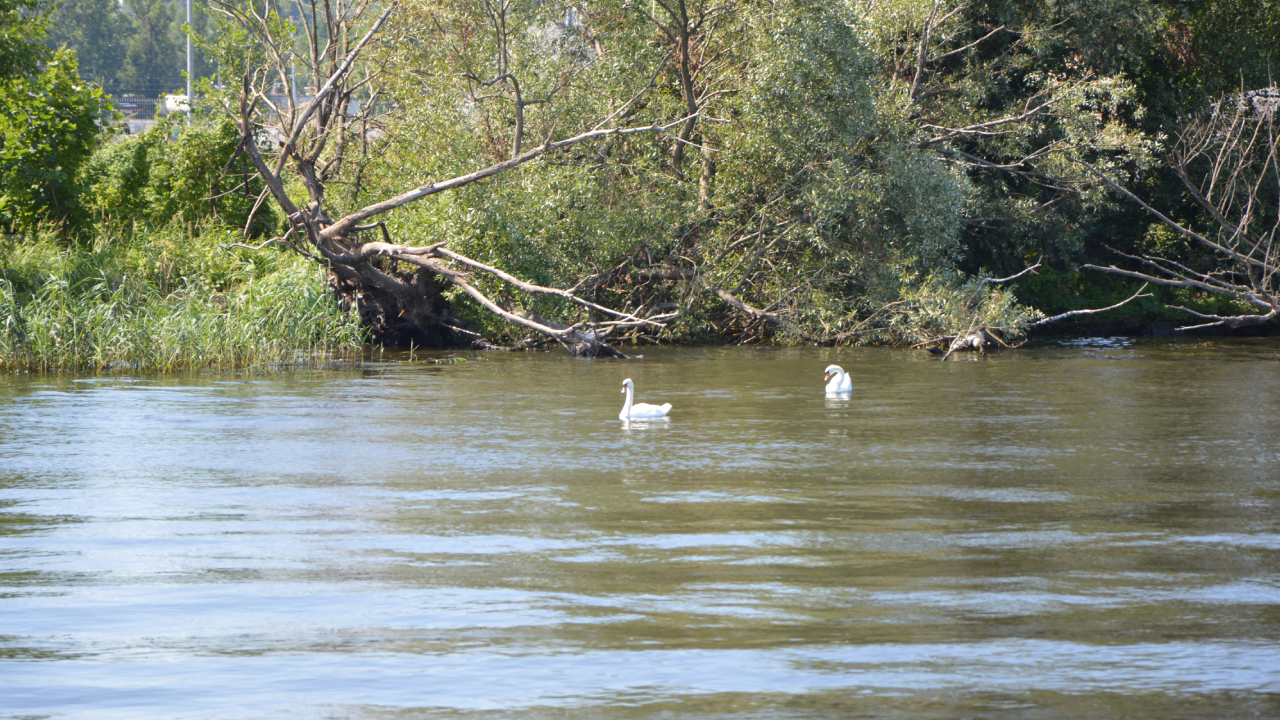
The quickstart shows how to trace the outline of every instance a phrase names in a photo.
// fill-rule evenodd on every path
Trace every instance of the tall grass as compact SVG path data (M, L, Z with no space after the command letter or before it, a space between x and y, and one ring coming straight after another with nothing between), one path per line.
M356 356L361 350L362 334L357 317L339 309L320 269L287 255L272 253L255 256L219 251L212 239L185 238L171 255L164 246L166 238L151 238L142 241L100 242L91 250L63 250L38 242L8 247L0 257L0 370L89 370L172 371L308 363L320 358Z

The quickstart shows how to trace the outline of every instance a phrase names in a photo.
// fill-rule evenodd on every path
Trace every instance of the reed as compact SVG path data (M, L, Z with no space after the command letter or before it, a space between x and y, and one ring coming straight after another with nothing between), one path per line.
M158 371L169 372L199 369L292 366L360 356L363 338L357 317L338 308L321 269L284 257L255 265L253 258L241 261L240 270L228 272L224 262L188 272L175 272L175 262L149 265L156 243L100 246L91 251L64 250L53 252L37 243L10 250L0 273L0 370Z

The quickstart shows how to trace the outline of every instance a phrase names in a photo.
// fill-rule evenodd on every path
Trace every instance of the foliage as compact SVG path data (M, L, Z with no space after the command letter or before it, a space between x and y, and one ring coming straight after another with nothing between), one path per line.
M251 223L247 223L263 184L249 168L243 156L233 159L240 140L233 125L226 120L199 118L187 124L181 117L163 120L141 136L117 138L94 155L85 169L86 202L99 223L114 232L129 232L133 227L160 228L171 223L191 228L212 220L243 230L248 225L248 235L256 237L273 230L278 218L269 205L258 210Z
M101 89L85 86L76 74L76 61L73 51L56 52L38 75L0 78L0 217L0 225L11 232L46 220L75 223L82 220L79 190L79 171L97 145L104 121L110 119L111 107L103 100Z
M877 106L872 88L878 66L852 28L855 19L838 5L791 1L734 4L721 12L692 6L687 13L707 13L699 52L718 61L675 70L664 47L653 42L655 20L635 6L597 6L560 30L557 53L537 52L560 8L513 16L529 30L512 32L509 72L521 72L523 97L555 99L530 107L524 121L533 135L611 113L633 90L656 76L661 89L630 113L631 124L668 121L688 112L682 73L710 83L699 94L702 116L688 137L708 147L697 172L680 165L672 135L613 141L535 167L531 166L391 217L389 230L423 243L449 240L453 248L542 284L574 285L589 277L588 289L597 300L635 308L674 303L688 316L672 330L685 339L734 331L717 302L699 298L704 285L735 293L787 315L801 335L836 336L860 325L869 310L899 298L904 275L884 270L891 264L950 269L959 257L959 236L973 194L967 176L917 148L912 128ZM437 37L389 56L403 82L393 87L399 110L384 154L360 166L360 192L371 199L504 157L510 150L510 105L494 101L459 103L458 98L493 97L446 67L481 68L497 50L496 35L473 31L480 11L461 2L415 5L412 26L437 28ZM652 283L638 288L634 279L651 267L696 270L691 286ZM560 301L512 297L513 308L553 315Z
M1174 197L1174 216L1204 220L1159 167L1174 121L1228 79L1259 76L1278 26L1273 6L1258 0L1222 0L1190 6L1153 0L986 0L970 3L905 0L832 4L806 0L527 2L407 0L319 113L325 125L300 129L298 152L256 145L271 167L285 156L279 202L317 212L317 228L372 203L507 160L521 150L607 122L635 126L674 123L669 131L579 145L474 184L390 211L354 238L447 247L542 286L575 287L578 297L643 314L678 309L682 317L662 332L665 338L916 344L982 327L1012 340L1039 315L1017 298L1075 308L1126 290L1073 271L1109 248L1159 245L1185 261L1197 250L1154 232L1108 189L1111 181ZM207 123L113 145L94 158L92 208L113 233L217 219L238 227L262 187L246 179L243 165L221 178L238 133ZM358 2L329 19L292 15L274 6L226 2L217 44L203 45L230 77L248 71L255 123L284 122L298 115L283 87L320 84L341 58L325 41L360 37L377 12ZM468 280L508 312L576 322L572 304L560 297L514 292L499 278L475 272ZM506 327L459 286L448 295L457 313L490 338ZM1049 267L1014 288L984 284L984 274L1012 275L1040 256ZM1252 24L1233 40L1227 10L1242 12ZM409 278L414 268L388 260L383 269ZM256 233L278 227L277 215L260 219Z
M835 8L799 3L771 3L749 21L752 42L744 48L744 91L727 100L731 105L717 112L735 121L707 131L721 153L714 201L718 223L698 247L710 282L772 311L785 313L795 326L781 325L784 339L854 339L852 332L869 329L862 321L881 304L898 300L906 274L885 271L890 266L949 269L958 258L960 223L967 213L972 190L966 177L915 146L910 128L876 101L871 87L877 73L873 55L853 31L854 20Z
M1006 288L987 284L978 277L947 277L940 273L931 273L917 280L904 283L908 289L897 303L884 306L885 321L877 325L871 339L898 345L922 346L968 336L975 332L984 331L1009 345L1024 339L1028 324L1044 317L1039 311L1018 303L1015 295Z
M186 63L180 60L184 43L179 33L174 32L178 22L175 9L178 4L159 0L132 0L131 7L135 30L128 43L124 64L120 72L120 85L146 97L156 98L167 92L173 92L184 85L181 72Z
M37 42L43 37L47 24L47 17L42 11L40 0L0 0L0 79L29 75L36 72L39 66L48 56L48 50Z
M320 270L282 252L269 256L219 251L211 238L194 247L179 231L171 231L158 237L140 237L112 242L102 238L93 249L62 249L49 239L5 246L0 254L0 368L41 370L108 369L159 371L289 364L358 352L363 337L353 314L339 310Z
M171 0L132 0L124 4L112 0L60 0L50 3L48 31L42 42L52 50L67 48L78 52L81 78L101 86L109 94L117 98L126 94L136 98L158 98L167 93L178 91L184 86L183 72L186 67L186 26L182 3ZM215 63L199 48L213 34L213 27L204 10L205 3L195 3L190 25L196 40L193 59L194 80L213 77L217 70Z
M1042 256L1058 264L1074 261L1093 227L1089 220L1113 208L1101 183L1073 161L1081 157L1103 161L1112 177L1135 165L1149 170L1159 143L1139 126L1145 110L1133 81L1126 75L1147 45L1155 9L1143 0L1081 0L1048 4L996 1L972 4L926 2L922 0L894 0L860 5L859 31L885 68L876 86L878 104L897 108L903 119L917 128L919 143L971 177L975 199L959 240L966 250L962 267L974 272L983 265L1010 272L1020 270L1025 255Z
M133 21L118 0L62 0L53 7L49 29L43 42L53 50L64 48L76 50L78 69L83 80L102 86L105 92L115 94L123 91L120 78L133 29Z

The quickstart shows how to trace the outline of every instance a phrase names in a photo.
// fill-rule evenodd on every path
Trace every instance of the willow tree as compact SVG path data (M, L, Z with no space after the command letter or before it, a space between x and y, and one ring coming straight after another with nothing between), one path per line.
M967 276L959 266L981 267L968 254L1004 242L995 270L1019 270L1002 267L1012 256L1024 267L1040 252L1060 261L1078 247L1080 217L1108 199L1101 182L1071 160L1106 149L1107 173L1115 174L1135 160L1148 164L1153 144L1131 122L1140 113L1131 84L1117 74L1104 74L1076 51L1082 43L1052 13L1012 3L950 3L933 0L826 3L797 0L654 0L650 3L596 3L583 18L598 36L644 38L643 50L661 55L655 103L692 116L681 128L682 143L667 139L657 168L685 202L666 240L633 257L633 272L613 283L635 306L669 301L688 311L682 323L701 317L715 334L746 342L769 338L808 342L884 341L910 344L945 343L980 327L1012 335L1039 317L985 272Z
M1039 76L1014 31L987 27L977 10L933 2L827 3L816 0L663 0L583 4L492 0L402 0L400 5L351 4L239 5L224 3L223 76L240 75L225 110L240 124L243 146L290 222L279 241L331 267L340 291L359 300L366 321L380 338L441 344L500 336L505 323L591 353L604 336L760 339L823 343L877 340L908 344L952 341L975 328L1014 334L1037 316L992 278L965 276L958 270L968 229L991 221L993 203L1006 215L1048 213L1085 196L1096 183L1060 154L1102 144L1130 156L1138 142L1120 119L1128 87L1113 78ZM998 203L981 177L992 172L1033 189ZM979 103L1002 85L1019 89ZM289 92L297 76L315 89Z
M618 353L602 341L616 328L660 325L670 314L645 317L607 307L581 296L575 288L556 288L522 280L501 268L448 248L449 240L421 242L422 237L392 237L391 215L429 198L455 192L586 143L670 131L688 118L622 125L619 118L634 118L649 89L643 85L583 103L574 82L594 71L594 57L563 41L569 8L551 3L487 0L409 4L353 0L243 3L213 0L221 19L220 64L233 90L222 98L225 112L236 122L242 137L239 150L247 155L267 186L258 202L276 202L287 218L287 231L273 240L329 267L340 292L358 301L364 319L379 339L442 346L466 338L486 342L470 323L454 314L443 294L452 287L496 316L564 345L576 354ZM462 159L416 156L417 164L399 177L401 187L379 187L365 172L393 142L404 140L423 106L445 111L455 122L428 129L449 141L470 121L479 120L486 131L455 143L471 150ZM505 297L512 292L552 297L582 312L571 325L515 310ZM480 275L502 283L502 297L491 297L474 282Z
M906 276L923 268L954 263L949 254L968 198L967 178L915 145L913 129L876 103L877 61L857 33L858 18L848 5L802 0L741 0L719 4L697 0L655 0L651 3L600 2L582 8L580 19L586 34L615 56L643 58L642 67L657 67L649 109L687 117L675 134L652 137L651 143L611 146L597 167L623 169L624 182L635 188L612 215L624 224L642 206L647 217L660 212L665 221L602 271L598 285L631 308L675 307L683 311L676 327L684 338L707 334L744 343L766 338L822 343L875 339L901 341L903 336L892 329L884 309L900 301Z

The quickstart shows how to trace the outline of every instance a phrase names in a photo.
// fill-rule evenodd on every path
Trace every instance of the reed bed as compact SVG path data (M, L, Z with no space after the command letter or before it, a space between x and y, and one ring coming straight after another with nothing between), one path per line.
M0 371L174 371L305 365L323 361L360 357L363 337L357 317L338 308L321 269L292 262L262 269L246 263L243 272L212 281L206 272L175 276L172 263L161 277L119 275L106 268L119 269L122 263L107 262L120 254L97 255L96 262L64 252L41 270L24 274L16 282L9 275L0 275ZM97 266L96 275L85 272Z

